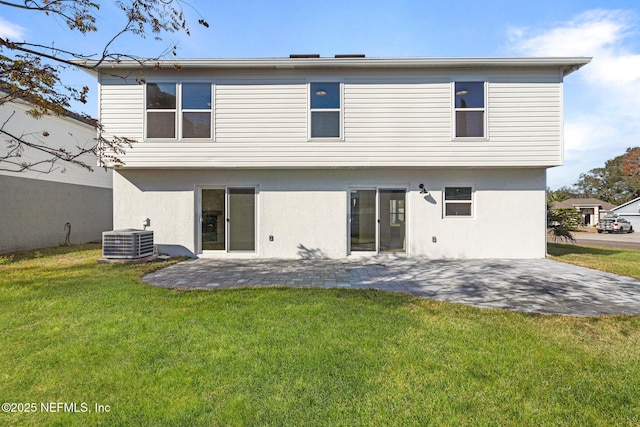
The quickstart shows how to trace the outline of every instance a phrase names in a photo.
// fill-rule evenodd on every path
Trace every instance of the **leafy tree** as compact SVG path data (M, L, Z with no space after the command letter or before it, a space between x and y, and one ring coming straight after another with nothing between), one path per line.
M575 184L575 188L581 193L589 197L594 197L608 202L617 205L624 203L640 195L640 177L638 160L640 152L640 147L626 149L626 153L605 162L604 168L595 168L586 173L581 174L579 181Z
M547 203L548 209L555 202L559 202L578 196L575 190L566 186L564 186L552 191L550 188L547 188Z
M633 148L629 148L623 157L622 162L623 175L631 177L640 175L640 147L635 147Z
M86 103L89 87L77 89L61 81L61 74L64 69L85 67L73 60L91 59L100 62L105 60L140 59L116 52L114 42L126 34L130 34L144 38L151 35L159 41L162 34L176 32L190 33L182 8L190 4L182 0L121 0L115 2L124 18L124 25L115 31L98 56L75 51L72 47L59 46L54 40L48 45L26 41L12 40L0 37L0 105L16 100L26 100L32 107L28 113L36 119L45 115L65 115L72 101ZM81 159L87 153L95 154L102 165L108 160L117 164L122 163L115 155L120 154L135 141L124 137L104 138L101 131L93 146L72 149L51 146L46 142L47 132L43 132L42 137L35 139L9 132L7 124L11 117L0 117L0 138L6 141L6 150L0 150L0 170L19 172L29 170L49 172L58 164L74 164L92 171L92 167ZM30 14L40 13L51 19L62 20L69 31L84 34L98 32L97 18L101 2L89 0L24 0L20 1L0 1L0 7L18 9ZM25 150L34 150L45 154L45 160L31 163L22 159ZM208 27L208 23L200 18L198 24ZM176 45L171 49L175 56Z

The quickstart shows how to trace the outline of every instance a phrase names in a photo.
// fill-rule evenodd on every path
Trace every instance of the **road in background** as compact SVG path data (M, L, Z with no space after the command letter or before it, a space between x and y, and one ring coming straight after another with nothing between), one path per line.
M574 236L578 245L602 247L608 247L628 249L636 249L640 250L640 232L636 232L628 234L604 233L578 232L574 232ZM554 242L553 238L548 238L548 242Z

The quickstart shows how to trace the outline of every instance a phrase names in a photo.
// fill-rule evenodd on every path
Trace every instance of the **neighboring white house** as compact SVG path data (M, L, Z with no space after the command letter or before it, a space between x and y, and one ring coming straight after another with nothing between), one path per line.
M0 253L55 246L69 242L75 244L101 240L101 232L112 228L112 172L96 167L94 172L62 162L50 173L41 173L30 171L18 172L0 171ZM76 115L60 116L46 116L36 119L26 113L32 106L22 101L14 101L0 105L0 122L4 123L4 129L14 135L22 136L32 142L43 141L52 147L65 147L71 150L76 147L95 143L96 128ZM33 162L49 158L32 149L26 148L22 156L24 162ZM0 156L7 155L9 137L0 134ZM97 165L95 156L87 155L80 159L91 165ZM0 163L0 169L8 165ZM68 222L70 231L65 227Z
M611 213L618 215L620 217L627 219L631 224L634 230L640 231L640 197L611 209Z
M140 140L122 158L126 165L114 170L114 228L141 228L143 218L148 218L161 252L194 256L307 257L343 257L390 253L437 258L543 258L546 252L546 169L563 164L563 78L589 62L590 58L428 58L298 57L264 59L194 59L142 63L131 61L87 63L95 67L99 82L99 118L106 133Z

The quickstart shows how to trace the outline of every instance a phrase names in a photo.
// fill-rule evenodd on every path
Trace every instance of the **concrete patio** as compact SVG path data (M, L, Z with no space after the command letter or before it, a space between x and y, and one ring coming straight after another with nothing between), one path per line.
M479 307L503 309L533 313L591 316L621 314L640 314L640 280L615 275L546 259L524 260L449 260L413 259L387 257L341 260L316 259L310 260L202 259L190 260L173 265L145 276L143 281L155 286L186 290L205 290L243 287L276 286L332 288L373 289L403 293L436 300L466 304Z

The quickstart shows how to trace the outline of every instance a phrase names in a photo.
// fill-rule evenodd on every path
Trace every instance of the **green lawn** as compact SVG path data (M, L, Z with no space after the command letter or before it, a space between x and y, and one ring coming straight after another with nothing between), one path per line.
M636 250L581 246L548 243L547 250L552 259L581 266L640 279L640 251Z
M66 248L0 260L0 401L37 404L38 413L0 413L0 425L319 425L326 426L383 425L640 425L640 316L584 318L527 315L496 310L485 310L377 291L269 288L182 292L156 288L143 284L139 278L159 265L98 265L99 249L87 247L70 251ZM43 413L41 402L87 403L90 413ZM94 404L109 405L109 412L95 413Z

